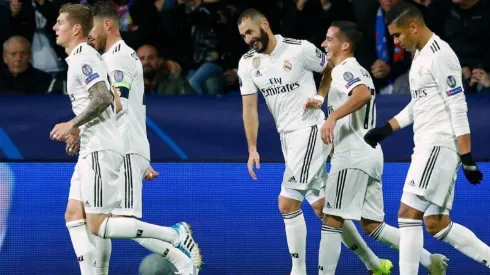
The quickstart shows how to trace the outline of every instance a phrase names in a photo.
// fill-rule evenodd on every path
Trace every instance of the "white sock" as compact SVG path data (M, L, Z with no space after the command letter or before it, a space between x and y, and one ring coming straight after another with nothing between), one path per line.
M490 267L490 250L489 246L482 242L472 231L465 227L457 223L451 222L448 226L436 234L434 237L451 245L462 253L478 262L483 264L488 267Z
M75 253L78 259L81 275L90 275L94 274L94 270L93 265L94 261L93 259L95 248L91 243L87 232L85 220L81 219L79 220L71 221L66 223Z
M341 238L344 245L355 253L362 261L365 265L368 270L374 271L378 268L380 264L380 260L373 252L368 246L360 235L355 225L351 220L345 220L343 225Z
M400 242L400 230L397 228L389 225L383 222L370 234L370 237L390 247L395 250L399 250ZM427 268L431 263L430 257L431 253L424 249L423 248L420 260L421 265Z
M341 239L342 229L336 228L331 227L327 225L322 225L321 238L319 253L319 275L335 275L336 267L340 256L341 248Z
M93 236L95 241L95 263L96 275L108 275L109 273L109 263L112 250L112 243L110 239L103 239L97 236Z
M422 220L406 219L402 218L398 218L400 230L399 264L400 275L417 275L419 268L419 263L421 256L423 248L423 237Z
M183 252L176 248L171 244L160 240L148 238L138 238L133 240L156 254L163 256L165 258L175 266L179 272L181 272L189 268L193 264L192 260L183 253Z
M283 216L285 225L285 229L289 251L292 258L292 268L291 275L306 275L306 264L305 260L306 252L306 243L307 229L303 213L301 209L284 215Z
M147 223L140 221L135 218L117 217L107 217L101 224L99 230L99 237L111 239L123 239L146 238L152 238L161 240L172 244L177 245L179 241L179 233L175 230L169 227L160 226Z

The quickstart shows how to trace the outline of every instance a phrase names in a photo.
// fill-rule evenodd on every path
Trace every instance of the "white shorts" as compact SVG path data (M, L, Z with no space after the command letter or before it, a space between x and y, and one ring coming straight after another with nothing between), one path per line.
M320 124L290 132L280 134L282 149L285 161L285 171L283 176L282 187L297 190L320 190L325 184L327 176L326 165L326 161L330 152L331 146L324 144L321 138L320 130L324 122Z
M429 150L412 154L412 160L405 182L403 191L414 194L431 203L450 210L452 206L454 198L454 190L457 172L460 165L460 159L457 152L445 147L436 146Z
M121 199L120 186L120 168L123 161L123 156L113 151L98 151L79 158L74 170L71 182L69 198L83 202L86 213L95 214L108 214L119 205Z
M125 184L121 184L121 193L123 197L119 205L112 212L114 215L131 216L142 218L142 184L146 171L150 165L149 161L143 156L136 154L127 154L125 157L124 162L121 168L124 175L123 179Z
M356 169L345 169L329 175L325 188L325 204L323 210L324 214L341 217L346 220L359 220L362 218L382 222L384 221L384 210L382 186L381 181L370 176L362 170Z
M425 200L421 197L411 193L405 192L404 191L401 200L401 202L409 206L422 212L424 212L424 217L428 216L437 215L449 215L449 209L441 207L437 205L431 203Z
M319 189L302 190L298 190L287 188L281 187L281 190L280 195L284 197L296 200L302 202L305 198L311 206L313 204L316 202L321 199L325 198L325 196L323 188L318 190Z

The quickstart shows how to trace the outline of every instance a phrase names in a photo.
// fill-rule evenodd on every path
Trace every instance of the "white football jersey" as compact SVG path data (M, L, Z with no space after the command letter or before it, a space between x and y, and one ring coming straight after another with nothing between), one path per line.
M112 85L119 88L121 92L121 101L126 111L123 115L118 118L119 129L125 142L125 154L138 154L150 160L150 146L147 138L146 123L146 108L144 98L144 87L143 70L142 65L135 51L127 45L123 40L119 40L107 51L103 54L103 58L108 69L111 82Z
M67 91L72 103L72 109L75 115L79 115L86 109L90 102L90 95L89 90L94 84L103 81L110 91L110 86L108 80L107 70L101 56L96 50L85 43L79 43L72 51L66 59L68 65L67 80ZM111 150L121 154L124 154L124 145L121 140L121 136L118 131L116 117L113 106L110 106L99 115L99 116L80 127L81 132L80 147L79 155L82 157L92 152L106 150Z
M349 168L362 170L373 178L380 179L383 171L383 154L380 146L373 148L364 141L364 136L368 131L376 126L376 93L374 85L369 73L357 61L353 56L346 59L332 70L332 81L328 96L328 113L330 114L346 103L353 89L360 85L364 85L370 90L372 97L368 103L356 111L338 120L334 130L334 139L333 146L334 154L331 160L331 168L330 173L335 173L341 170Z
M400 114L394 117L400 122L405 120L409 123L413 122L415 150L425 150L434 146L443 146L457 151L456 136L453 129L454 123L451 113L452 106L458 105L462 106L463 110L467 110L466 101L463 88L461 67L457 56L447 43L434 34L424 47L420 50L416 50L409 73L410 88L412 97L411 101L408 105ZM404 120L403 116L408 118Z
M305 111L303 107L308 97L314 97L317 93L312 71L323 72L327 64L325 54L308 41L291 39L276 35L276 46L270 55L258 53L252 50L243 55L239 62L238 71L240 89L243 96L254 94L258 91L262 93L274 118L278 132L288 132L318 124L324 120L324 113L319 109L309 109Z

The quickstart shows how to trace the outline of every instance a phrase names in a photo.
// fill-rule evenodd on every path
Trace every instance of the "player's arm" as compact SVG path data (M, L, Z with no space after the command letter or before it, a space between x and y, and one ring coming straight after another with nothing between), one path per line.
M479 170L472 156L471 149L471 137L469 123L467 115L468 110L462 82L462 74L459 61L456 56L442 56L433 60L431 71L443 93L442 95L451 114L450 118L453 132L457 138L458 150L466 178L473 184L479 184L483 176Z
M350 91L350 95L348 101L328 116L335 120L338 120L356 111L365 105L371 100L372 96L370 90L363 84L358 85Z
M131 67L131 64L134 64L133 56L121 53L112 60L111 60L109 65L108 63L109 71L109 75L114 91L116 108L117 118L121 117L123 115L127 112L127 102L132 85L132 73L135 69Z
M94 119L98 116L112 104L113 100L113 96L112 92L108 88L106 83L104 80L100 80L100 81L91 86L88 90L90 97L90 102L87 107L82 113L71 120L73 127L79 127Z
M379 127L375 127L367 132L364 137L365 142L375 148L377 144L392 134L392 133L412 124L413 122L413 104L411 100L410 102L401 112L391 119L386 123Z
M254 83L250 75L250 71L248 70L247 61L241 58L238 68L238 74L240 90L242 96L243 120L247 142L249 155L248 164L248 170L251 177L255 180L257 177L253 169L255 163L256 168L260 168L260 158L257 149L257 140L259 123L258 114L258 97L257 93L258 89Z
M302 40L300 45L301 49L301 55L304 66L307 70L323 74L322 80L318 91L316 95L312 98L308 98L306 104L305 102L304 108L320 108L323 103L326 96L327 96L331 81L330 72L331 74L332 67L327 68L327 62L325 53L308 41Z

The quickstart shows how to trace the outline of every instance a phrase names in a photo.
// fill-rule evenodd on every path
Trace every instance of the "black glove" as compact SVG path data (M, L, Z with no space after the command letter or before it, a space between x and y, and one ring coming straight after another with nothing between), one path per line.
M370 130L365 134L364 138L365 142L369 144L371 147L375 148L378 143L393 133L393 129L389 123L387 123L383 125L384 126L374 128Z
M477 166L475 162L472 157L471 152L460 156L461 162L462 160L464 174L468 181L472 184L480 184L481 180L483 179L483 175Z

